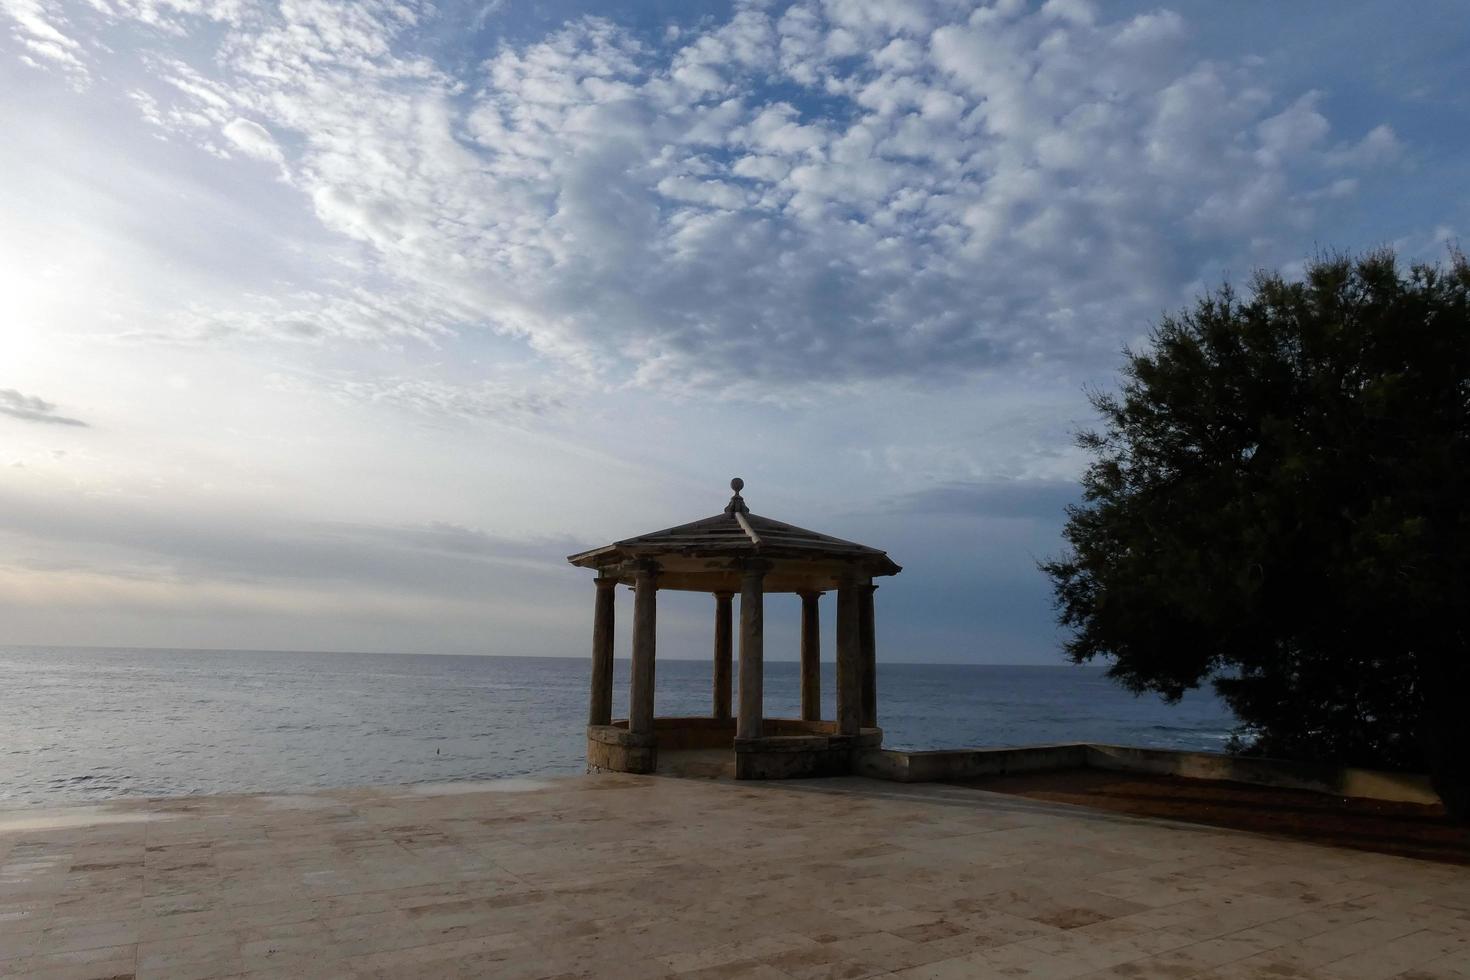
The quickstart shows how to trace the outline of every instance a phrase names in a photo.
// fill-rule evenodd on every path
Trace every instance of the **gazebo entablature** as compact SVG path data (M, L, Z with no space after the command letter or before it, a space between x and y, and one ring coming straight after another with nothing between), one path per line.
M651 549L641 553L611 553L607 560L593 565L601 578L610 578L623 585L635 586L638 570L650 562L658 568L658 590L715 593L723 591L740 592L743 569L753 561L765 562L767 566L763 581L763 593L835 592L848 579L866 580L896 573L884 564L865 559L849 560L821 560L763 555L759 558L741 557L729 558L663 553Z
M876 717L876 658L873 608L874 578L896 574L902 569L879 550L751 514L740 494L744 481L730 481L735 494L721 515L569 556L571 564L597 570L592 682L588 731L589 763L600 768L649 773L656 767L658 746L690 748L734 747L737 778L772 778L849 772L858 752L882 744ZM653 718L657 591L706 591L716 599L712 714L701 718ZM801 719L765 719L763 709L763 600L765 593L795 593L801 597ZM614 586L630 585L635 591L629 718L612 720ZM837 719L821 720L819 599L827 592L837 592ZM731 714L733 632L732 600L740 594L739 705L735 718Z

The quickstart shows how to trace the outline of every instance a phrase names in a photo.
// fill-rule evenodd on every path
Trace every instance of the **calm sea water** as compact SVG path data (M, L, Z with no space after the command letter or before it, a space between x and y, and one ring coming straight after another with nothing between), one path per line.
M404 783L582 771L589 662L572 659L116 649L0 648L0 806L91 801L124 796L267 791L378 783ZM1173 707L1118 690L1095 668L879 664L880 720L888 747L923 748L994 746L1080 740L1198 749L1220 749L1233 721L1221 702L1202 692ZM671 715L708 713L711 668L708 662L661 660L657 667L657 712ZM799 714L798 671L795 663L766 664L766 714L791 717ZM625 710L628 663L617 662L615 714ZM833 666L824 666L825 718L835 715Z

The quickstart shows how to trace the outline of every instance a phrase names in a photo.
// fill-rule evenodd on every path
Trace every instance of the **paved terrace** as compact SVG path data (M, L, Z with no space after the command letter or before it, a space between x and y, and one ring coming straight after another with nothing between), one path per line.
M193 798L0 813L0 975L51 977L543 977L955 978L997 977L1470 978L1470 869L1138 819L960 789L832 780L817 783L743 784L612 774L551 780L367 789L292 795Z

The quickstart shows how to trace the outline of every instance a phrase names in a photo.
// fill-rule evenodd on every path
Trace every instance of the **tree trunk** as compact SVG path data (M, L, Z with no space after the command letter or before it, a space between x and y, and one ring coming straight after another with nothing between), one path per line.
M1470 712L1465 703L1470 674L1470 656L1464 651L1457 650L1442 655L1426 674L1424 696L1426 745L1432 783L1452 820L1463 825L1470 825Z

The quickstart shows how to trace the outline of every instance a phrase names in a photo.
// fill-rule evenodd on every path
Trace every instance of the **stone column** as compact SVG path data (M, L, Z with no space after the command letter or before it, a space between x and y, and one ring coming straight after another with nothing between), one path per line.
M799 593L802 605L800 644L800 665L801 719L811 721L821 720L819 599L823 593L818 591L805 591Z
M652 561L641 563L636 569L629 721L629 733L651 735L653 731L656 635L656 603L658 564Z
M746 561L741 568L741 626L740 649L739 706L736 739L758 739L762 733L763 711L763 580L769 564L758 561Z
M860 640L862 659L862 726L869 728L877 727L876 645L874 606L874 593L879 586L870 583L858 585Z
M610 724L611 720L614 661L614 627L616 578L599 576L595 581L596 591L593 632L591 689L588 722L589 726Z
M723 720L730 720L732 708L732 664L733 642L732 592L715 592L716 610L714 643L713 718Z
M837 608L837 711L838 733L842 735L858 735L862 720L862 663L859 590L856 581L846 578L839 586Z

